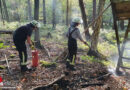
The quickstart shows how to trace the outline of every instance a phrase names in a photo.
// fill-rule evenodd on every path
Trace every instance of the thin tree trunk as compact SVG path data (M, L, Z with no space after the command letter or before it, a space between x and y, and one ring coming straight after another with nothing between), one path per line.
M88 25L87 18L85 11L83 0L79 0L79 4L82 16L83 21L84 29L86 29ZM86 40L90 40L90 35L89 30L86 32L85 33Z
M96 0L93 0L93 21L96 17ZM93 30L95 25L96 24L93 24Z
M52 22L53 26L52 29L55 29L56 27L56 0L53 0L52 4L53 8L52 13L53 18Z
M43 0L43 22L45 26L46 24L46 5L45 7L46 3L45 5L45 0Z
M69 9L69 2L70 1L66 0L66 26L68 26L68 21Z
M31 22L32 18L32 9L30 0L27 1L28 5L28 18Z
M6 19L9 23L9 17L6 4L5 0L1 0L3 1L3 4L5 12Z
M34 0L34 19L38 21L39 19L39 0ZM39 48L41 44L40 45L40 40L39 29L35 31L34 39L36 42L36 44L35 44L37 48Z
M4 19L2 6L2 1L0 0L0 9L2 21Z
M35 20L39 20L39 0L34 0L34 18Z
M91 44L91 46L89 50L88 55L92 55L96 57L100 57L100 55L97 48L99 35L102 22L102 16L97 20L94 31L92 35ZM99 0L98 13L99 16L100 14L103 10L105 4L105 0Z
M121 30L124 30L124 20L120 21L120 26Z
M69 3L70 1L69 6L69 14L68 18L69 20L68 21L69 25L72 19L72 1L70 0Z

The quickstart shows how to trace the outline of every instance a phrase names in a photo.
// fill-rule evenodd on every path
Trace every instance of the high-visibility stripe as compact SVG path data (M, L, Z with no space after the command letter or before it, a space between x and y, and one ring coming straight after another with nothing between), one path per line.
M25 61L25 57L23 51L22 53L23 59L21 65L27 65L27 63Z
M73 55L73 58L71 64L70 62L71 65L75 65L75 55Z
M70 62L70 60L68 58L66 61Z

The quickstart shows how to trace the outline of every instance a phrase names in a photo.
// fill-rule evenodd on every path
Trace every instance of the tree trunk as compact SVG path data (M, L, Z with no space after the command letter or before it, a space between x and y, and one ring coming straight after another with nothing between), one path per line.
M2 1L0 0L0 9L2 21L4 19L2 6Z
M72 19L72 1L70 0L69 3L69 11L68 20L68 24L70 24Z
M83 21L84 29L86 29L88 25L87 18L85 11L83 0L79 0L79 4L82 16ZM90 36L89 29L86 33L85 31L85 36L87 41L90 40Z
M5 0L1 0L3 1L3 4L5 12L6 19L9 23L9 17L6 4Z
M43 22L45 26L46 24L46 5L45 7L46 3L45 5L45 0L43 0Z
M39 0L34 0L34 18L35 20L39 20Z
M93 20L95 20L96 16L96 0L93 0ZM93 30L95 25L96 24L93 24Z
M30 20L31 22L32 18L32 9L30 0L27 1L28 5L28 20Z
M68 21L69 9L69 2L70 1L66 0L66 26L68 26Z
M54 30L56 27L56 0L53 0L52 4L53 8L52 13L53 18L52 22L53 26L52 29Z
M102 15L97 21L95 25L95 27L94 31L92 35L91 44L91 46L89 50L88 55L91 55L96 57L100 57L100 55L97 48L99 35L102 22ZM98 13L99 16L100 14L103 10L105 4L105 0L99 0Z
M39 19L39 0L34 0L34 19L38 21ZM41 44L40 45L40 40L39 29L35 31L34 40L37 42L35 44L37 48L39 48Z
M121 30L124 30L124 20L120 21L120 26Z

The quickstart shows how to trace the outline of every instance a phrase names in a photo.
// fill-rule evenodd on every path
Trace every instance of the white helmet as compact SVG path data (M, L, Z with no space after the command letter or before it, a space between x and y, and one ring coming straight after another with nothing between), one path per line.
M32 20L34 21L31 21L31 24L36 27L38 27L38 23L39 24L36 20Z
M81 19L78 17L74 18L73 18L72 22L77 23L81 23L79 24L83 23L82 19Z

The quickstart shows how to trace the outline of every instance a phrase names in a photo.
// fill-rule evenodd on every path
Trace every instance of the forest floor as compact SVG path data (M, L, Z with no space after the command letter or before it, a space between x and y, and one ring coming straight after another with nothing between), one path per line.
M0 49L0 60L5 60L5 56L4 55L6 54L9 61L9 65L12 72L12 74L9 74L7 70L8 69L0 69L0 76L2 76L4 85L4 87L11 87L22 88L16 90L33 90L31 89L40 90L130 90L130 85L129 87L130 81L130 76L129 78L130 73L126 73L128 74L125 76L116 76L112 74L109 73L108 70L107 66L97 62L91 62L88 60L83 60L79 57L82 55L86 55L86 54L85 50L78 50L78 54L76 62L76 67L75 65L76 70L74 71L67 70L65 65L65 61L64 61L61 59L57 60L56 63L57 61L56 67L52 66L53 67L43 67L40 63L39 65L36 69L36 70L24 73L21 73L20 71L18 54L14 47L13 49L10 47L6 49ZM52 60L48 59L48 57L43 53L39 51L39 60L43 60L51 62L54 62L55 58L60 55L60 53L64 51L64 49L63 44L60 44L54 41L49 42L45 40L44 39L41 43L45 45L45 47L49 50ZM10 57L11 53L15 55L15 57L11 58ZM0 63L0 65L7 66L6 63ZM14 90L12 89L7 89L10 90ZM31 60L28 61L31 62Z

